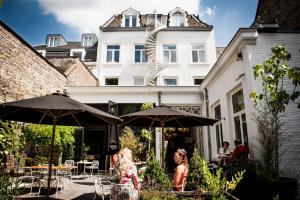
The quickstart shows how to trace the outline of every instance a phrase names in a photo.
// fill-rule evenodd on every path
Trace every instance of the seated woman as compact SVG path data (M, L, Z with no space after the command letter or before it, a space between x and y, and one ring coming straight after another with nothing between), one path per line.
M222 166L226 165L228 159L229 159L231 151L230 150L229 146L229 142L225 141L222 143L222 147L219 149L219 153L220 165Z
M177 165L177 166L175 169L175 173L173 179L173 189L177 191L184 191L186 180L188 173L188 162L186 154L187 152L183 149L179 149L175 152L174 156L174 160Z
M137 200L138 198L139 187L138 180L137 169L133 162L132 161L132 154L130 149L126 148L122 150L121 150L119 154L119 158L116 164L116 173L119 179L119 184L116 184L112 186L112 196L111 194L112 199L116 200L120 199L125 200Z

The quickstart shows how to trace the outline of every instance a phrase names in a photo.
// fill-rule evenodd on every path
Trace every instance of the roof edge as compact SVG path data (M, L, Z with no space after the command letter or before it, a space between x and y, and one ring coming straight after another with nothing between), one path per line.
M241 44L244 42L247 44L255 44L258 36L258 33L256 28L240 28L233 37L220 56L208 73L200 87L202 91L213 78L215 74L216 74L227 65L222 64L227 61L226 60L226 59L231 56L234 51L236 51L236 49L240 48Z

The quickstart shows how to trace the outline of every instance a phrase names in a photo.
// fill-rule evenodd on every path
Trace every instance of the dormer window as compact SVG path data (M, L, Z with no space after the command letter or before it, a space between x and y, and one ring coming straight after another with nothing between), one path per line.
M173 11L169 12L170 20L169 26L178 27L185 27L183 26L187 25L186 16L186 12L180 8L176 7Z
M48 47L57 47L59 43L59 37L49 37L48 42Z
M125 18L125 27L136 27L137 25L137 16L135 15L126 15Z
M91 36L85 36L83 39L83 45L81 46L92 46L93 44L93 37Z
M139 12L136 10L130 7L131 8L129 8L123 12L122 13L122 25L120 26L125 27L136 27L140 26L139 23L138 18L139 20Z

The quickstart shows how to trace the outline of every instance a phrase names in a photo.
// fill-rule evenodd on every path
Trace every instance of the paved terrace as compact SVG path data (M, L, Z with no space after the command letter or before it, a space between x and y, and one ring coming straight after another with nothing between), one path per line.
M96 177L87 177L89 178L81 179L69 179L68 182L66 189L64 191L60 191L60 190L56 193L50 195L50 199L65 200L81 200L94 199L95 195L95 181ZM37 193L37 189L39 188L35 188L30 196L29 191L29 189L25 189L29 192L27 194L22 195L17 198L18 200L41 199L46 199L45 192L46 192L45 188L38 197ZM106 188L104 186L104 192L108 195L110 191L108 185ZM95 198L98 199L102 199L99 197Z

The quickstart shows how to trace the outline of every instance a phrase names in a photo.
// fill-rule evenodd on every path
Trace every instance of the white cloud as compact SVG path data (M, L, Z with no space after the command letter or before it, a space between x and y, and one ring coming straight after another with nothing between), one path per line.
M214 6L213 8L207 7L202 11L200 17L202 18L203 17L207 17L205 16L210 17L214 17L216 14L216 10L218 9Z
M53 14L59 22L60 22L78 30L80 33L91 32L98 33L98 27L104 24L108 20L115 14L118 14L130 7L132 7L137 10L142 14L150 13L156 9L158 13L166 14L170 11L174 9L175 7L179 7L187 11L188 13L197 14L199 5L199 0L150 0L152 1L146 0L62 0L38 0L40 6L43 10L44 14Z

